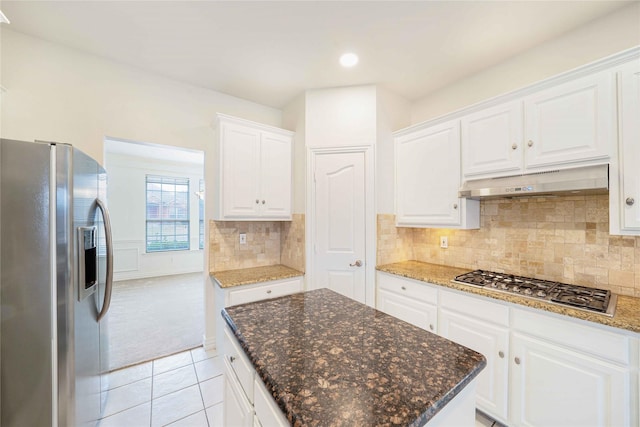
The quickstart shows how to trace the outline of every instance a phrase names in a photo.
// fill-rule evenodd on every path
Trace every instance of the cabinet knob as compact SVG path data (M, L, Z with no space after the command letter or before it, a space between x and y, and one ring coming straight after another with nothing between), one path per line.
M259 199L256 199L255 203L258 204L259 204Z
M232 363L237 359L233 356L229 356L229 360L231 364Z
M498 355L499 355L500 358L504 358L504 353L503 351L499 351Z
M520 365L520 361L521 362L519 357L515 357L514 362L518 365Z
M434 329L434 325L432 324L430 324L429 327L432 332Z
M271 294L272 293L272 289L271 291L270 289L266 291L267 294Z
M453 206L454 209L458 209L458 204L456 203L454 203Z
M626 202L627 205L630 206L634 205L635 201L633 197L627 197L625 202Z
M516 150L518 148L518 144L514 143L513 142L512 147L511 145L512 150Z
M403 286L401 288L403 291L407 289L405 288L407 287Z
M532 147L534 143L533 142L532 140L529 140L527 144L529 146L527 147Z
M265 200L262 200L262 204L264 205L265 204Z

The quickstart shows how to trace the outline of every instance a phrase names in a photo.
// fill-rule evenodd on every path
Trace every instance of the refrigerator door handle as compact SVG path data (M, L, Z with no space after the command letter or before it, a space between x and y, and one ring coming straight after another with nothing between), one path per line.
M99 321L105 316L109 309L111 300L113 281L113 252L112 233L109 213L107 208L103 201L96 199L96 203L100 210L103 217L105 229L106 249L106 273L105 294L102 308L97 319Z

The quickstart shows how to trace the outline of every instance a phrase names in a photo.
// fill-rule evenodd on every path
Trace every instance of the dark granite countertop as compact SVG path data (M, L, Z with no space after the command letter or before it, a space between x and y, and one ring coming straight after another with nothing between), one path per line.
M450 281L458 275L468 272L468 269L433 264L417 261L406 261L379 266L376 270L397 275L475 294L494 299L547 311L613 327L633 332L640 333L640 298L619 295L614 316L610 317L595 313L578 310L565 306L554 305L541 300L526 298L513 294L497 292L480 287L455 283Z
M319 289L278 298L226 308L222 314L259 375L290 423L295 426L418 426L429 420L475 378L486 365L486 360L481 354L326 289Z

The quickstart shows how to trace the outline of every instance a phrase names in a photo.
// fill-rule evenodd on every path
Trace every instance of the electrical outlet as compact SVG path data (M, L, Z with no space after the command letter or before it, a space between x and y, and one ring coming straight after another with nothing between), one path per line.
M440 247L443 248L448 248L448 237L446 236L441 236L440 239Z
M239 236L239 242L242 246L243 245L247 243L246 234L247 233L240 233Z

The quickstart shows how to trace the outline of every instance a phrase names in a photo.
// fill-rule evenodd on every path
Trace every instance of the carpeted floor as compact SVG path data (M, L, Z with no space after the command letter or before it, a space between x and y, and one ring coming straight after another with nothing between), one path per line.
M203 273L186 274L115 282L108 319L109 337L109 366L112 370L193 348L202 344L204 329L204 304Z

